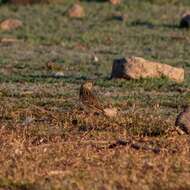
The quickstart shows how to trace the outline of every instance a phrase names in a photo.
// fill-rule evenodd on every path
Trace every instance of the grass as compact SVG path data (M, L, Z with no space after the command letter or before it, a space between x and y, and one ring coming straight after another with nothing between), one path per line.
M190 69L189 54L190 35L189 30L180 30L178 26L181 14L190 8L189 1L176 1L170 4L161 4L157 1L145 1L128 1L117 6L113 6L106 2L86 1L80 2L85 9L87 16L83 19L71 19L67 16L66 11L74 1L65 1L60 4L37 4L30 6L17 6L5 4L1 8L0 20L10 17L21 19L24 24L22 28L9 32L0 31L1 38L9 37L20 39L16 43L0 43L0 131L0 161L1 165L0 174L0 188L5 189L22 190L37 189L94 189L117 189L177 189L190 189L190 180L189 137L185 135L180 135L175 131L174 124L176 116L184 104L189 103L190 90L190 80L189 73ZM140 56L150 60L157 61L179 67L183 67L186 73L185 80L182 84L177 84L165 78L155 79L145 79L128 81L124 80L109 80L113 60L124 56ZM86 79L94 79L96 90L104 105L111 105L117 107L120 111L119 116L114 119L98 115L89 114L86 110L79 109L78 96L80 85ZM46 67L46 63L54 59L57 63L64 64L64 77L52 77ZM123 22L112 16L119 13L128 14L128 20ZM93 62L94 54L98 57L99 61ZM118 140L124 140L124 144L117 144Z

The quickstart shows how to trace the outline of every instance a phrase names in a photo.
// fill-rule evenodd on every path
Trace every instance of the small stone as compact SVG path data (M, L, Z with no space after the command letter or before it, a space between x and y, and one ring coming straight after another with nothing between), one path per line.
M4 43L8 44L17 42L20 41L16 38L8 37L4 37L6 38L1 38L0 41L0 43Z
M187 13L183 15L181 20L180 23L180 28L190 28L190 13Z
M81 18L85 17L85 13L84 9L81 5L77 4L75 4L69 9L68 13L71 18Z
M99 62L99 61L98 57L94 54L92 56L92 62L95 63Z
M190 106L185 106L183 111L180 113L179 114L176 119L175 126L178 127L184 132L188 134L190 134Z
M109 117L116 117L117 115L117 109L115 108L106 108L103 110L105 115Z
M121 0L110 0L110 3L114 5L116 5L121 4Z
M123 58L114 60L112 68L111 78L118 78L131 79L150 78L158 78L164 76L174 81L179 82L179 83L184 81L184 69L180 68L176 68L169 65L163 64L156 62L149 61L139 57L132 57L128 58Z
M23 25L22 21L21 21L17 19L7 19L3 21L0 23L0 26L1 30L8 31L10 31L18 28L22 26Z
M63 77L64 75L65 74L61 71L57 71L59 72L52 72L51 75L52 76L56 78Z

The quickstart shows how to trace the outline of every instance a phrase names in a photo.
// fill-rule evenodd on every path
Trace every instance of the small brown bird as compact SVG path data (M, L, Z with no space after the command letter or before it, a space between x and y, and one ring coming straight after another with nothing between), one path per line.
M94 109L94 110L103 112L103 108L102 105L101 105L99 100L95 95L93 91L93 85L92 81L86 81L81 85L80 90L79 98L82 103L89 108Z
M178 127L184 132L188 134L190 134L190 106L185 106L183 111L180 113L179 114L176 119L175 126Z

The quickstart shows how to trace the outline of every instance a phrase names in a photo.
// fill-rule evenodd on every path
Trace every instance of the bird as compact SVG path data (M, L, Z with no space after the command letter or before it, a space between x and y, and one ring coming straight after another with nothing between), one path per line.
M80 88L79 97L80 100L83 104L84 105L89 108L95 111L103 112L104 109L100 102L100 101L96 95L95 94L93 88L93 82L89 80L88 80L83 83L82 84Z
M181 130L187 134L190 134L190 106L186 105L186 107L185 105L183 111L178 114L176 118L175 125L175 126L180 128Z

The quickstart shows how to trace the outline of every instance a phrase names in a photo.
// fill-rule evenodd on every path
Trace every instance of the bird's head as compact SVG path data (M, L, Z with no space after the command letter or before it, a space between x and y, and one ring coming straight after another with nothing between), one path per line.
M83 88L87 90L90 90L91 92L93 85L92 81L85 81L82 85Z

